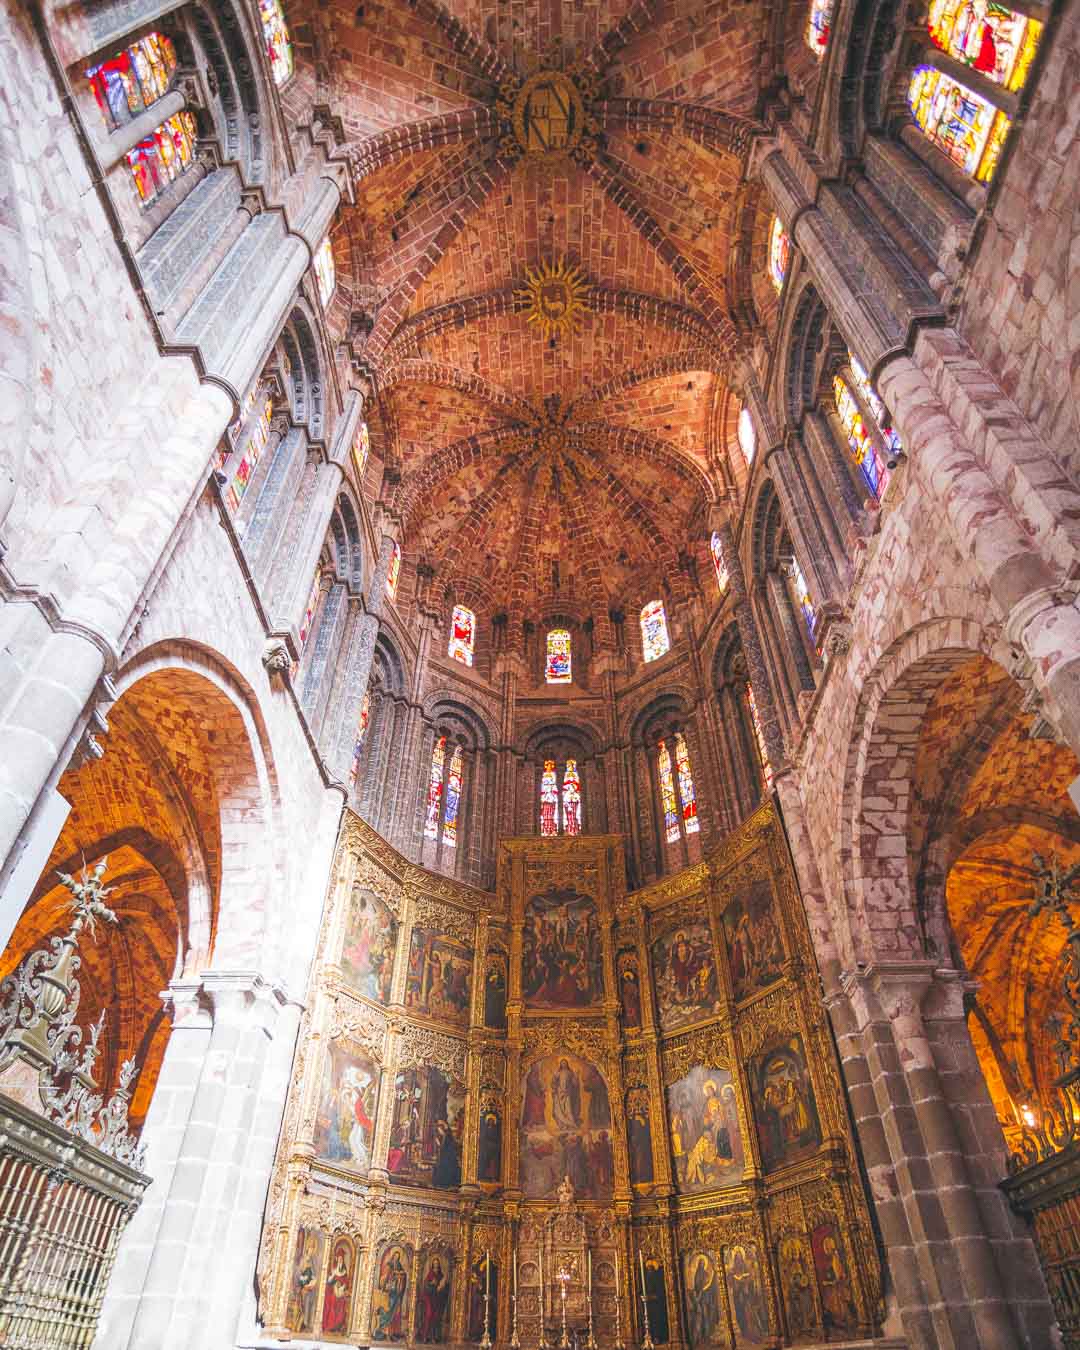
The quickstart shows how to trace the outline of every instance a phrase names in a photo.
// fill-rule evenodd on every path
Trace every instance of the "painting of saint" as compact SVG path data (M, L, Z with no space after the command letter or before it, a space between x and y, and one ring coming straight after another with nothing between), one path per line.
M370 1165L376 1112L379 1072L374 1062L340 1041L332 1041L324 1062L324 1074L315 1125L315 1149L318 1157L350 1166L366 1172Z
M665 1275L663 1265L657 1258L647 1256L644 1263L646 1302L650 1331L653 1341L658 1345L667 1344L670 1338Z
M354 1283L355 1255L351 1240L339 1236L333 1241L329 1264L324 1283L322 1322L322 1333L326 1335L347 1336L349 1328L349 1320Z
M476 1344L482 1340L484 1332L485 1290L488 1278L488 1265L490 1260L489 1336L494 1342L497 1338L497 1319L499 1270L497 1262L482 1252L474 1258L470 1272L467 1340Z
M743 1177L744 1152L734 1085L730 1071L698 1065L668 1089L669 1119L677 1187L682 1194L695 1194L739 1184Z
M482 1104L480 1118L478 1144L477 1175L479 1181L499 1183L501 1175L502 1124L498 1106L492 1099Z
M370 999L383 1003L389 1000L398 927L397 921L388 906L371 892L356 888L353 893L342 950L341 963L344 981L348 987Z
M559 1183L568 1176L578 1198L610 1199L614 1181L614 1168L609 1097L605 1082L593 1065L570 1054L545 1057L532 1066L525 1080L520 1133L520 1184L528 1198L545 1198L554 1195Z
M297 1234L289 1296L286 1314L286 1327L296 1333L307 1333L313 1336L317 1329L318 1282L324 1253L325 1241L321 1232L300 1227Z
M737 1347L763 1345L770 1339L769 1319L762 1282L757 1247L752 1243L733 1245L725 1251L725 1265L728 1293L735 1330L735 1343Z
M630 1090L627 1095L627 1125L631 1182L635 1185L651 1184L654 1179L651 1132L647 1088L638 1087Z
M783 974L784 948L773 904L771 887L768 881L760 880L753 883L727 906L723 915L723 925L728 952L735 998L741 1000L777 981Z
M494 948L489 952L486 965L484 996L484 1025L490 1029L502 1030L506 1027L507 959L505 954L500 948Z
M754 1111L764 1166L767 1171L808 1156L820 1145L821 1137L818 1115L806 1063L801 1036L795 1035L761 1054L753 1061L751 1074Z
M465 1092L463 1083L450 1079L434 1065L402 1070L396 1077L387 1166L392 1181L448 1189L459 1187L461 1180L461 1141L465 1112Z
M779 1267L789 1331L792 1336L813 1335L817 1329L810 1259L805 1243L800 1237L788 1236L781 1242Z
M406 1302L412 1257L410 1249L399 1244L392 1244L383 1251L375 1273L374 1287L372 1291L371 1332L372 1340L378 1342L400 1342L405 1340L406 1324Z
M719 1010L717 975L713 955L711 931L708 922L699 921L681 925L671 933L657 939L652 945L652 960L662 1029L669 1030Z
M617 964L623 1023L627 1029L641 1028L642 1020L641 991L636 958L631 954L620 954Z
M534 1007L575 1008L590 1005L603 997L602 950L595 905L592 900L573 891L553 889L542 895L534 896L527 905L523 938L522 988L525 999Z
M440 1344L445 1341L449 1320L449 1308L451 1289L451 1271L449 1254L434 1251L429 1255L418 1284L415 1329L415 1339L420 1344Z
M721 1325L722 1309L719 1293L716 1261L712 1255L704 1252L691 1252L684 1257L684 1283L687 1317L687 1331L691 1346L725 1345L728 1339L725 1328Z
M472 953L465 945L443 933L414 928L411 937L405 991L405 1004L411 1011L428 1014L440 1020L463 1024L468 1022L471 980Z
M827 1339L846 1339L857 1330L858 1316L840 1234L835 1223L827 1222L816 1227L811 1235L814 1262L821 1301L824 1326Z

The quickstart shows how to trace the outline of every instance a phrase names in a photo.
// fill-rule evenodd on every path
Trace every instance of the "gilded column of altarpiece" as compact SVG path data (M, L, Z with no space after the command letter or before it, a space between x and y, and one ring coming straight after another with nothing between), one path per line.
M269 1334L279 1339L395 1345L479 1342L486 1326L500 1346L510 1341L515 1258L520 1342L535 1347L543 1320L549 1343L561 1331L560 1272L571 1334L586 1333L590 1277L596 1339L603 1347L642 1339L645 1308L655 1343L768 1347L871 1335L882 1315L879 1266L809 938L780 822L766 805L703 864L639 892L626 893L622 837L516 838L501 842L497 894L479 892L414 867L350 814L339 842L268 1202L259 1267L260 1314Z

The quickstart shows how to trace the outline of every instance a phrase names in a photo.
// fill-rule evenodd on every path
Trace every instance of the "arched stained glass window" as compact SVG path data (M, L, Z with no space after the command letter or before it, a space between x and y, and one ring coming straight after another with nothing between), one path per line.
M236 512L249 485L269 438L271 420L273 413L273 403L271 397L264 397L257 419L253 422L226 493L227 503L232 511Z
M721 595L726 595L730 579L724 557L719 533L715 531L711 535L710 548L718 587Z
M575 759L567 759L563 777L562 797L563 817L563 830L568 835L578 835L581 831L581 786Z
M370 717L370 690L364 696L358 723L357 736L350 771L349 783L351 789L355 787L359 774L359 768Z
M833 381L834 399L838 416L847 438L851 454L870 490L877 499L881 498L888 480L888 471L880 456L861 414L856 400L844 379L838 374Z
M299 630L299 644L302 651L310 634L312 623L318 604L320 594L321 572L321 565L316 570Z
M447 775L445 807L444 811L442 841L445 847L455 848L462 787L463 756L461 746L457 745L454 750Z
M771 227L769 245L769 277L778 293L783 289L790 258L790 241L778 216L774 216Z
M661 740L658 745L658 774L660 786L661 802L664 818L665 837L669 843L677 842L680 836L679 821L679 811L674 782L671 757L665 741Z
M757 436L753 418L748 408L743 407L740 412L737 424L737 433L740 448L748 468L752 463L756 452Z
M183 111L171 116L125 155L142 204L149 205L177 178L193 163L197 130L195 120L191 113Z
M1011 124L1009 117L984 97L931 66L923 65L914 70L908 90L908 102L916 124L926 137L937 146L966 174L981 182L990 182Z
M969 0L931 0L927 26L931 41L950 56L1010 91L1019 91L1024 85L1037 49L1043 27L1039 21L989 0L976 4Z
M687 835L698 832L699 826L695 789L690 766L688 749L682 732L677 732L674 739L675 761L682 812L683 826Z
M812 641L816 641L816 632L817 618L816 609L812 600L807 582L794 555L791 559L791 573L797 602L801 611L809 634Z
M559 792L554 759L545 760L540 787L540 835L546 837L558 835Z
M333 294L336 282L336 273L332 245L328 235L316 250L313 261L320 303L325 307Z
M811 0L805 37L808 45L817 56L823 56L828 44L831 28L834 0Z
M357 424L351 448L352 459L358 483L362 486L370 445L369 431L366 422L361 419Z
M548 631L546 647L545 681L549 683L572 683L571 648L571 637L569 631L562 629Z
M850 350L848 352L849 364L856 387L870 410L885 445L887 454L892 458L898 458L903 452L903 445L900 437L893 426L889 415L873 386L865 369Z
M87 77L108 126L114 129L126 124L141 112L150 107L168 91L177 60L173 44L168 37L155 31L145 35L111 58L87 70Z
M424 834L427 839L437 840L443 793L443 778L446 754L446 735L439 737L435 742L433 749L426 804Z
M470 667L473 663L475 634L475 614L470 610L460 605L453 608L451 632L448 648L448 656Z
M748 681L746 685L746 697L758 755L761 765L765 783L767 789L771 790L773 782L773 771L769 758L763 730L751 685Z
M670 647L670 643L664 606L662 600L655 600L646 605L641 611L640 620L644 662L650 662L666 654Z
M399 580L401 561L401 554L399 544L394 540L388 571L386 586L386 596L390 600L395 602Z
M279 87L285 84L292 75L294 67L293 50L287 26L285 22L280 0L259 0L259 9L267 55L274 83Z

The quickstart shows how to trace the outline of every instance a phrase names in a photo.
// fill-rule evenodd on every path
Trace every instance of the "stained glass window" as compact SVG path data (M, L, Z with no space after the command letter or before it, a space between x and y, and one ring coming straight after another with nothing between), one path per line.
M758 755L762 768L766 788L771 790L773 782L773 771L769 758L762 726L753 693L752 687L748 681L746 685L746 696Z
M747 466L751 466L756 450L756 429L749 408L743 407L740 412L737 425L737 432L739 444Z
M677 732L674 739L675 753L675 762L678 780L679 794L682 805L682 818L685 831L688 835L699 831L699 823L695 790L689 760L688 749L682 732Z
M810 595L809 588L796 558L791 557L791 572L797 601L803 616L811 641L815 640L817 619L816 610Z
M111 58L88 70L86 74L103 115L110 128L120 127L151 106L167 92L177 61L174 46L169 38L158 32L151 32Z
M661 801L664 817L665 837L669 843L677 842L680 836L679 823L679 813L672 770L671 757L665 741L661 740L658 746L658 773L660 785Z
M462 786L462 764L463 758L462 749L459 744L454 750L447 775L445 808L444 812L442 840L444 846L452 848L456 847L456 838Z
M327 305L335 289L336 279L335 266L332 245L328 235L316 250L313 261L319 297L323 307Z
M370 693L368 690L364 697L358 723L357 734L349 777L350 789L354 788L358 777L361 758L370 718Z
M471 668L473 663L475 632L475 614L470 610L461 606L455 606L452 615L452 624L447 655Z
M321 568L317 566L299 631L299 644L302 651L310 634L312 623L318 604L320 594Z
M729 576L723 553L719 532L713 531L710 544L712 558L718 586L721 595L726 594L729 584Z
M851 453L872 493L880 499L888 480L888 471L881 458L863 419L856 400L844 379L838 375L833 380L834 399L839 419L846 435Z
M401 561L401 554L399 544L394 540L387 576L386 593L388 599L395 602L399 580Z
M562 793L563 823L564 832L569 835L579 835L581 830L581 786L575 759L567 759L564 772Z
M950 56L1011 91L1019 91L1024 85L1037 49L1043 26L1039 21L988 0L931 0L927 29L933 42Z
M446 753L446 736L441 736L436 740L433 749L426 804L424 834L426 839L437 840L440 812L443 794L443 776Z
M370 445L370 439L367 425L364 420L358 421L351 449L353 463L358 483L362 486Z
M833 9L833 0L811 0L805 37L808 45L819 57L823 56L828 44L830 34Z
M892 425L891 419L881 400L874 389L867 373L861 364L849 349L848 354L850 368L857 388L871 412L890 458L897 457L903 453L903 445L900 437Z
M226 498L231 511L236 511L250 483L252 475L258 464L269 437L273 407L272 398L265 397L262 407L245 444L227 491Z
M1008 116L983 97L931 66L923 65L914 70L908 92L909 105L916 123L929 140L940 148L963 172L982 182L990 182L1011 124Z
M142 204L147 205L154 201L163 190L193 163L197 130L195 120L191 113L184 111L170 117L125 155Z
M287 26L285 22L280 0L259 0L259 8L267 54L273 79L277 86L281 86L292 76L294 65L293 50Z
M641 611L640 620L644 662L650 662L664 655L670 649L670 643L663 601L655 600L646 605Z
M790 241L778 216L774 216L771 228L769 244L769 276L776 290L781 291L786 277L790 256Z
M545 760L540 787L540 836L555 836L558 832L559 793L554 759Z
M562 629L548 631L545 672L545 680L549 683L568 683L572 681L571 653L571 639L569 631Z

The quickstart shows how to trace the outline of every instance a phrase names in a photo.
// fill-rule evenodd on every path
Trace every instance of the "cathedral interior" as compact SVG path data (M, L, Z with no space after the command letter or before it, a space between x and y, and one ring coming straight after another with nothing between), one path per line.
M1080 0L6 0L0 64L0 1345L156 1350L436 1344L517 1350L632 1350L841 1345L900 1350L1048 1350L1080 1339Z

